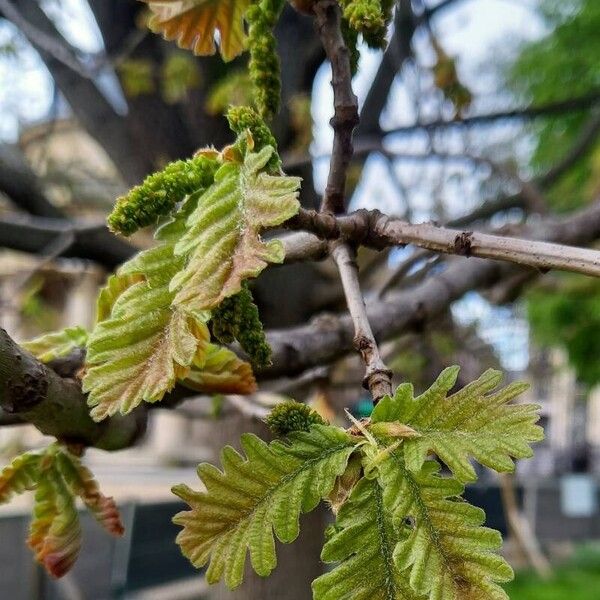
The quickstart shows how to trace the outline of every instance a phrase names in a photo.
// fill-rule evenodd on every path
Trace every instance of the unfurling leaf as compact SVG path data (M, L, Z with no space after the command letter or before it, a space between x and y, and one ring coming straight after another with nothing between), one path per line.
M167 40L174 40L182 48L191 50L198 55L211 55L215 53L215 39L218 31L219 49L224 61L232 60L244 50L245 40L243 17L252 0L144 0L153 14L148 25L154 32L162 34Z
M39 477L39 469L41 454L37 452L28 452L18 456L8 465L4 468L0 474L0 504L4 504L10 501L14 495L18 495L35 488Z
M26 453L16 458L0 475L0 503L5 503L14 495L29 490L35 490L33 515L27 542L34 553L36 560L41 563L52 577L61 577L72 567L77 558L81 544L81 530L75 498L80 497L86 506L109 533L119 536L124 531L116 505L112 499L101 494L91 472L81 462L79 458L58 444L53 444L43 451Z
M405 531L394 552L394 560L398 569L410 572L407 576L414 591L438 600L507 600L506 593L495 583L510 581L513 576L512 570L502 557L494 551L501 547L502 539L498 532L481 526L485 519L484 512L459 498L464 488L456 479L439 477L439 463L427 460L419 473L410 472L404 465L401 451L397 449L389 453L386 460L378 463L379 481L382 486L385 508L393 514L394 525L399 528L404 526Z
M78 515L73 496L67 490L64 483L53 470L48 470L40 481L35 494L35 501L29 535L27 542L37 560L51 576L58 578L66 574L74 564L78 556L81 545L81 529Z
M399 386L393 398L385 397L372 412L373 427L382 429L384 422L395 422L410 426L417 434L403 442L404 455L407 468L415 472L419 472L429 451L433 451L452 471L455 477L462 482L475 481L475 472L469 461L472 456L480 463L499 472L511 472L514 468L513 458L527 458L533 455L529 443L543 440L543 430L537 425L539 405L508 403L528 388L527 384L516 382L493 393L503 376L499 371L488 370L478 379L454 394L447 397L449 390L455 385L459 367L451 367L444 370L433 385L417 398L413 398L412 386L406 384Z
M24 348L30 352L39 360L45 363L60 357L68 355L73 350L81 347L85 347L87 341L88 335L87 331L80 326L72 327L56 332L45 334L27 342L21 344Z
M210 584L223 579L231 589L242 583L247 550L249 549L252 567L260 575L267 576L276 565L273 531L279 540L286 543L292 542L298 535L300 513L312 510L331 490L337 477L343 473L354 446L352 438L339 428L316 425L310 431L292 434L287 445L276 440L269 445L250 433L242 436L242 445L246 458L227 446L222 453L223 472L208 464L199 465L198 473L206 488L207 492L196 492L184 485L176 486L172 491L190 505L191 510L177 514L173 521L184 527L176 539L183 552L197 568L211 562L205 576Z
M90 336L87 354L87 371L83 380L83 390L89 393L88 402L93 408L91 414L94 419L100 420L117 412L128 413L142 402L159 402L178 380L186 377L194 359L198 360L209 341L209 333L206 324L206 315L186 311L171 305L174 295L169 289L171 278L182 267L182 261L173 256L173 245L166 242L141 253L120 268L118 275L129 279L131 275L144 274L144 280L135 283L123 291L114 302L110 317L96 325Z
M209 343L202 358L197 365L194 361L186 378L181 381L182 385L200 393L211 394L240 394L245 395L253 393L257 388L256 381L250 365L241 359L234 353L226 348L217 346Z
M215 308L226 298L239 292L245 279L256 276L270 263L281 263L284 258L283 244L278 240L262 241L260 233L263 229L279 225L296 214L299 208L299 203L297 198L300 179L296 177L273 176L261 171L268 164L274 152L273 147L267 146L257 153L248 151L243 163L226 162L215 175L215 183L199 198L197 207L187 220L187 230L175 247L175 254L189 257L185 269L174 277L170 287L177 292L173 303L189 310L201 311Z
M354 487L350 496L338 513L333 534L326 542L321 555L322 560L327 563L341 563L332 570L313 581L313 600L416 600L425 598L413 591L408 583L407 575L398 568L393 559L394 550L400 539L399 528L393 524L391 515L384 505L382 489L378 481L364 478Z

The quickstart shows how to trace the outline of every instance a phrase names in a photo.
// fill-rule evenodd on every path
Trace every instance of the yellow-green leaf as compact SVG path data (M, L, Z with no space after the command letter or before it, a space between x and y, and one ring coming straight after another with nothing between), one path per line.
M284 543L292 542L298 535L300 513L312 510L331 490L337 477L343 473L349 456L355 447L353 441L342 429L317 425L308 432L298 432L291 435L289 444L278 441L267 444L252 434L242 435L242 445L246 458L228 446L222 452L223 472L208 464L199 465L198 473L206 488L206 492L197 492L184 485L173 487L173 492L189 504L192 509L175 515L174 522L184 527L176 539L183 552L197 568L211 562L205 574L208 583L215 583L223 578L231 589L241 584L248 550L253 568L259 575L267 576L276 565L275 547L273 533Z
M5 467L0 474L0 505L9 502L14 495L18 495L26 491L34 489L39 478L39 469L41 454L37 452L27 452L16 457L10 464Z
M109 318L98 323L90 335L87 354L86 373L82 383L84 391L89 392L88 401L93 408L91 412L93 419L100 420L117 412L128 413L143 401L152 402L160 401L166 392L173 388L177 380L186 377L192 363L210 340L205 315L184 310L171 304L174 294L169 291L169 281L181 266L181 260L174 257L172 244L165 243L139 254L121 268L118 275L127 276L142 273L145 280L133 284L120 294L114 302Z
M21 344L24 348L33 354L39 360L44 363L69 354L73 350L81 347L85 347L87 341L88 335L87 331L80 326L72 327L56 332L45 334L27 342Z
M411 471L419 472L428 454L431 450L450 468L457 479L463 482L474 481L477 475L469 461L472 456L480 463L499 472L511 472L514 468L513 458L527 458L533 455L529 444L543 439L543 429L535 424L539 418L539 406L534 404L513 404L512 400L527 389L528 385L522 382L514 382L502 389L495 391L503 375L498 371L489 369L478 379L448 397L448 392L454 385L459 371L458 367L449 367L442 372L434 384L417 398L413 397L412 386L404 384L398 388L393 398L384 398L373 411L372 418L374 432L398 423L413 429L416 433L403 441L403 446L406 465Z
M229 162L223 165L215 175L215 183L199 198L197 207L187 219L187 231L175 246L175 254L189 257L185 269L172 278L171 289L177 291L174 303L193 310L207 310L216 307L223 299L240 292L243 279L257 276L270 263L281 263L284 258L284 248L279 240L262 241L260 233L263 229L279 225L296 214L299 208L298 195L300 179L296 177L274 176L261 171L268 163L274 152L273 147L267 146L257 153L248 151L243 163Z
M153 14L148 25L152 31L162 34L167 40L176 41L180 47L191 50L198 55L212 55L216 52L215 39L218 31L219 50L224 60L232 60L244 50L246 36L244 30L243 17L252 0L144 0Z

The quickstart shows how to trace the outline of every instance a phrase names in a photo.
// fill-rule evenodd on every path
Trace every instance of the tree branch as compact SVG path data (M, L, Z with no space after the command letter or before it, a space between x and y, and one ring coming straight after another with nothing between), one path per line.
M370 211L362 209L349 215L336 216L303 210L287 224L291 228L297 228L314 233L318 238L344 241L379 249L386 247L411 244L432 251L468 257L489 258L537 268L541 270L556 269L600 277L600 251L528 239L447 228L428 223L414 224L382 214L377 210ZM310 259L323 251L321 246L316 239L313 246L304 236L303 249ZM294 239L284 238L284 245L289 246L293 256L297 256ZM594 206L600 206L599 200Z
M117 416L99 423L94 422L90 416L85 394L82 393L80 382L72 378L63 378L16 344L4 330L0 328L0 406L3 413L32 424L43 433L70 442L83 444L107 450L116 450L133 445L145 431L146 419L146 410L142 409L125 416Z
M381 340L390 339L408 331L422 327L424 322L433 318L445 311L452 302L463 296L466 292L477 289L486 289L522 271L519 267L495 261L474 258L468 261L452 260L442 273L433 275L411 289L389 295L387 301L374 301L367 304L367 313L375 338ZM293 375L310 368L329 363L352 350L354 325L349 315L328 315L316 318L308 325L281 330L268 331L268 340L273 350L273 365L259 374L263 378L275 378L282 375ZM586 245L600 238L600 201L560 221L544 219L522 232L542 241L567 244ZM315 237L317 244L322 243Z

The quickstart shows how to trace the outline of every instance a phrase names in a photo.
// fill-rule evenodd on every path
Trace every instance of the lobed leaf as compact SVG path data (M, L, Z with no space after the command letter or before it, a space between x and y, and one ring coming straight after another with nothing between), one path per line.
M87 331L81 327L77 326L63 329L63 330L42 335L34 339L20 344L30 352L39 360L45 363L60 357L68 355L71 351L77 348L85 347L88 337Z
M428 460L417 474L405 467L401 451L394 449L386 453L386 459L378 462L379 480L382 486L385 506L392 513L395 527L405 526L409 531L408 537L399 540L394 553L394 560L398 570L409 570L409 579L412 589L419 594L427 594L431 600L508 600L507 594L496 583L510 581L513 576L512 568L494 551L501 547L502 540L499 532L481 526L485 518L484 512L459 498L464 486L454 478L443 478L439 476L439 463Z
M192 509L175 515L174 522L184 527L176 539L183 552L197 568L210 563L206 573L208 583L215 583L223 578L228 587L235 588L242 583L246 556L249 550L252 567L260 575L267 576L276 565L275 547L273 533L284 543L292 542L298 535L300 513L312 510L331 490L337 477L343 473L354 446L352 438L339 428L316 425L308 432L299 432L291 435L288 443L277 441L267 444L252 434L242 435L243 456L229 446L222 451L223 472L208 464L199 465L198 474L206 488L206 492L197 492L184 485L175 486L172 491L189 504Z
M500 372L489 369L481 377L454 394L447 396L454 385L459 371L459 367L451 367L444 370L433 385L417 398L413 398L412 386L406 384L399 386L393 398L384 398L373 411L372 420L375 424L397 422L410 426L417 434L402 442L407 469L419 473L429 451L433 451L451 470L458 480L464 482L476 480L476 474L469 460L472 456L480 463L499 472L509 472L514 470L513 458L527 458L532 456L531 443L543 439L543 429L537 425L539 406L532 404L508 404L529 387L526 383L515 382L493 393L503 376Z
M407 574L402 572L393 560L394 549L400 541L400 532L398 527L393 524L391 515L384 505L382 489L378 481L362 478L354 488L350 496L340 509L335 526L335 532L327 541L320 556L325 563L340 563L331 571L317 578L313 583L313 600L415 600L424 598L413 591L408 583Z
M162 34L167 40L174 40L182 48L191 50L197 55L212 55L216 52L215 39L218 31L219 47L223 60L230 61L243 51L245 46L245 35L243 21L244 15L252 0L144 0L153 14L148 25L154 32Z
M200 311L213 309L226 298L239 292L245 279L256 276L270 263L282 263L284 256L283 244L278 240L263 241L259 235L263 229L279 225L296 214L299 208L298 195L300 179L296 177L276 176L261 172L269 162L275 151L270 145L256 153L248 151L242 163L232 161L225 164L216 172L214 184L199 198L197 206L187 220L187 230L175 246L175 255L189 257L186 267L172 279L171 290L176 291L174 304L190 310Z

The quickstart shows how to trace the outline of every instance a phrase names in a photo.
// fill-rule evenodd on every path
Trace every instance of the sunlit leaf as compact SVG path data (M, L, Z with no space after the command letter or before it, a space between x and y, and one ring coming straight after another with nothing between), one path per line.
M282 243L278 240L262 241L260 234L261 230L279 225L296 214L299 208L298 195L300 179L296 177L274 176L261 171L268 163L274 152L273 147L267 146L257 153L248 151L243 163L229 162L223 165L215 176L215 183L199 198L197 207L187 220L187 231L175 246L175 253L180 256L190 256L185 269L174 277L170 287L177 292L174 303L195 310L205 310L214 308L224 299L240 291L244 279L255 277L270 263L281 263L285 257Z
M245 37L243 17L252 0L144 0L153 14L148 25L154 32L162 34L167 40L175 40L180 47L191 50L198 55L213 55L217 49L214 41L218 39L219 50L224 60L232 60L244 50Z

